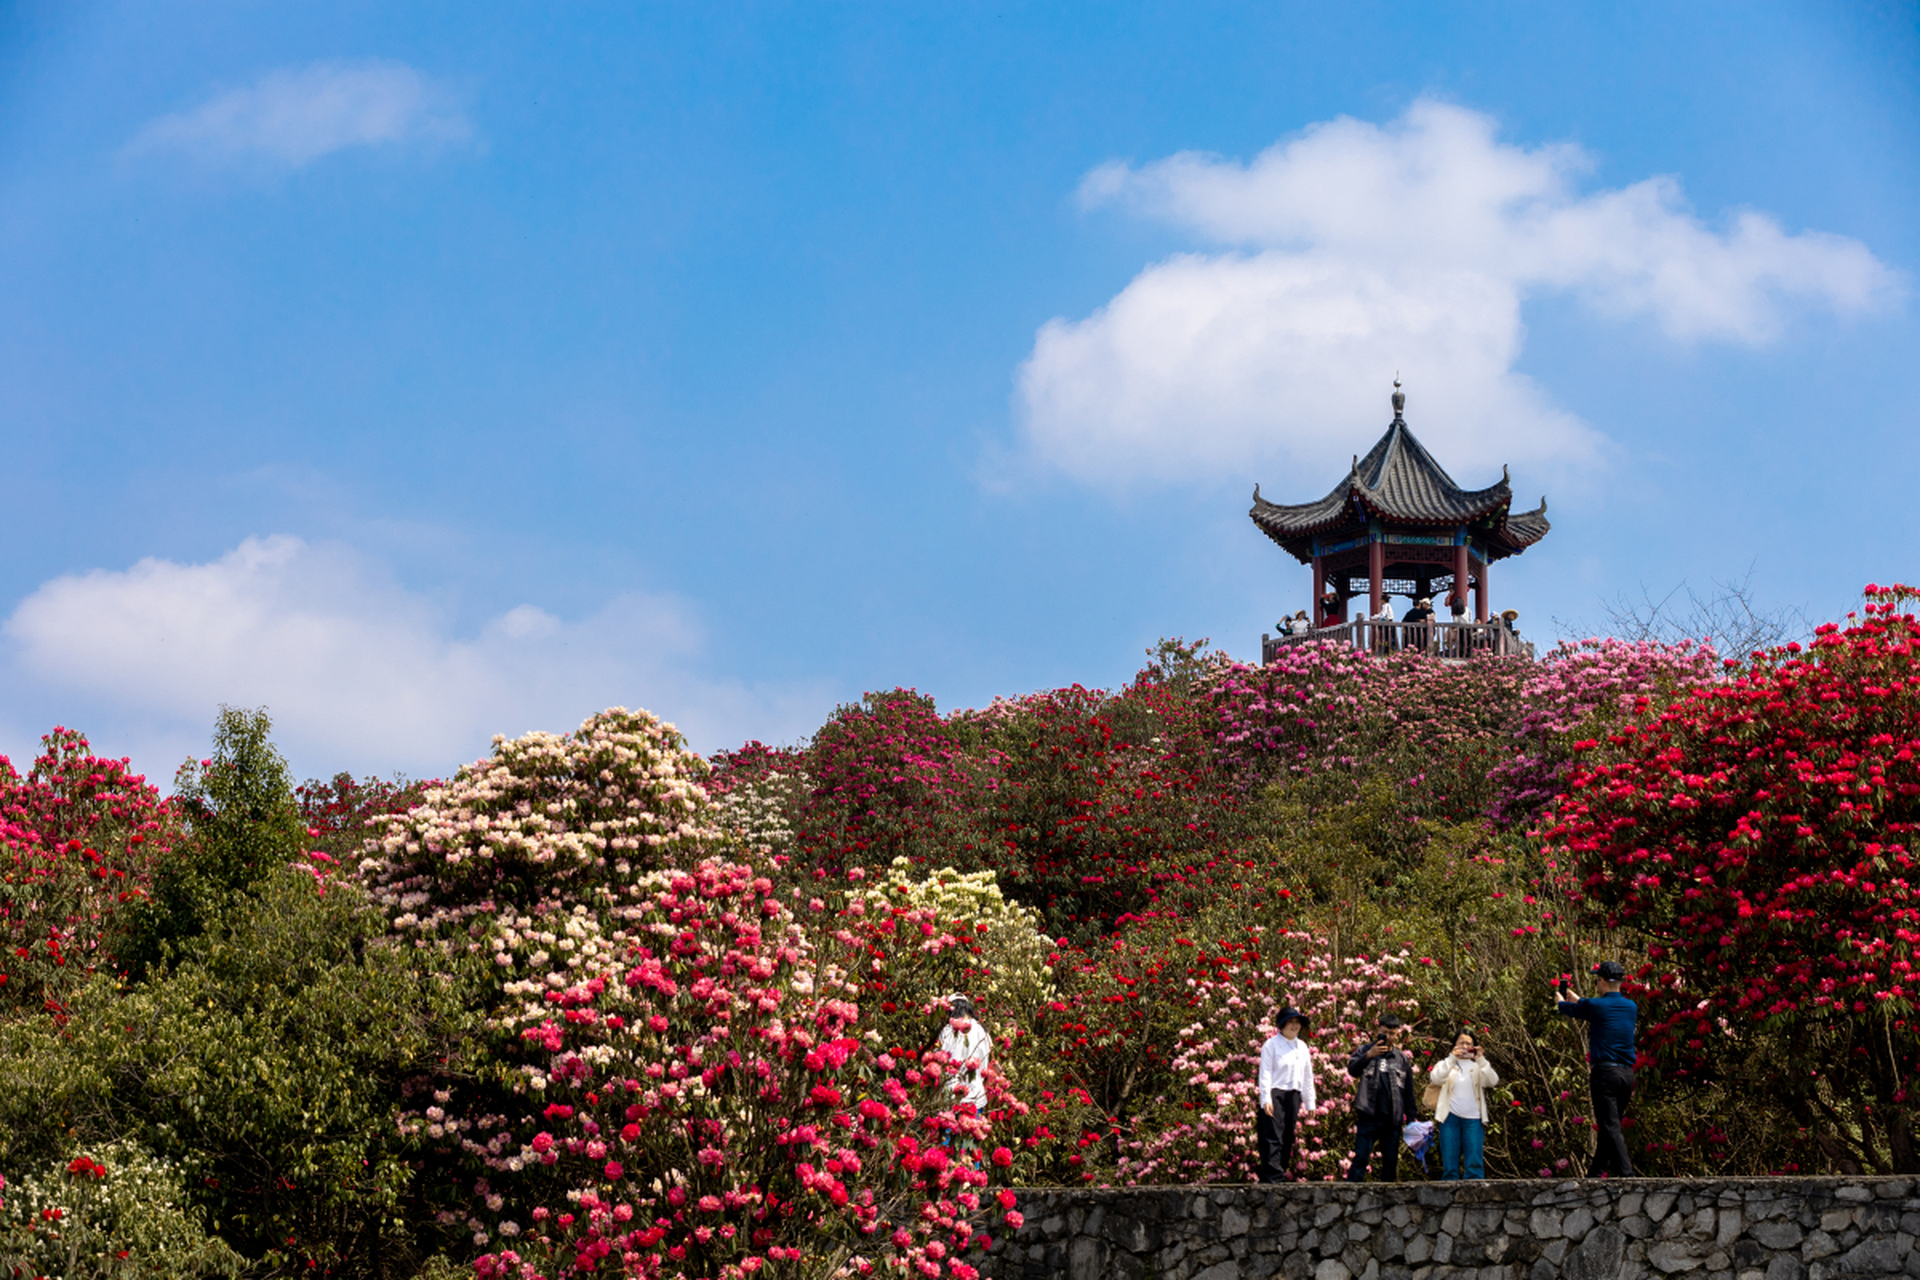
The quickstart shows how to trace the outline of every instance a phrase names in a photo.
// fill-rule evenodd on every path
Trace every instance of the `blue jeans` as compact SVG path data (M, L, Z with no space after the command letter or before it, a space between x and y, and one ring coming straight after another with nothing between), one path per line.
M1465 1168L1464 1177L1471 1179L1485 1179L1483 1158L1485 1129L1483 1119L1469 1119L1450 1114L1439 1126L1439 1136L1443 1167L1443 1180L1461 1180L1463 1161Z

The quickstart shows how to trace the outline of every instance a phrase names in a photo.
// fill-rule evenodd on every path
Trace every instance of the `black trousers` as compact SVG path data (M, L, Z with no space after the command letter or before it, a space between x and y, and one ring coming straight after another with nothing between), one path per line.
M1268 1116L1263 1108L1256 1113L1256 1129L1258 1155L1257 1180L1262 1183L1286 1181L1291 1177L1296 1138L1297 1118L1301 1103L1301 1091L1275 1089L1270 1092L1274 1115Z
M1622 1129L1622 1121L1630 1103L1635 1077L1634 1068L1619 1064L1602 1062L1591 1065L1590 1091L1597 1134L1596 1148L1588 1173L1591 1178L1608 1174L1617 1177L1634 1176Z
M1379 1146L1381 1156L1380 1181L1396 1182L1399 1151L1401 1146L1403 1122L1398 1116L1379 1117L1358 1115L1355 1146L1346 1180L1352 1182L1367 1182L1367 1167L1375 1146Z

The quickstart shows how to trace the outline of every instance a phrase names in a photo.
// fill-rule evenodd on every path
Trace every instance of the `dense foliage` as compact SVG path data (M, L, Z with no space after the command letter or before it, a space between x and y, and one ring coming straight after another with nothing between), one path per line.
M1338 1177L1352 1129L1346 1055L1388 1011L1413 1022L1420 1067L1472 1026L1501 1074L1486 1156L1497 1177L1545 1176L1584 1167L1589 1146L1583 1039L1549 999L1552 980L1610 956L1627 960L1646 1016L1630 1143L1651 1174L1920 1168L1908 1082L1919 1063L1910 848L1920 794L1920 627L1898 587L1842 627L1732 663L1691 644L1587 640L1533 660L1369 654L1304 643L1257 669L1173 640L1124 688L1047 690L952 713L911 689L866 694L793 748L751 743L703 761L654 716L615 708L566 733L506 739L444 781L291 780L261 711L223 711L210 756L182 769L169 798L63 729L24 775L0 761L1 922L9 935L0 995L0 1261L44 1275L663 1276L971 1275L984 1239L1019 1222L1008 1185L1238 1180L1252 1176L1255 1055L1286 1004L1309 1013L1320 1108L1301 1119L1300 1174Z

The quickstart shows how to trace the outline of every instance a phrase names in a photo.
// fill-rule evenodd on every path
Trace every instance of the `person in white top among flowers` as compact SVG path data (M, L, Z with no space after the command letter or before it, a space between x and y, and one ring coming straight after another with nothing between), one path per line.
M1430 1078L1440 1091L1434 1107L1443 1164L1443 1180L1484 1179L1484 1135L1488 1108L1484 1091L1500 1082L1496 1072L1486 1059L1472 1030L1461 1030L1450 1052L1432 1067Z
M1257 1093L1260 1108L1256 1118L1258 1157L1257 1180L1263 1183L1291 1181L1297 1121L1302 1111L1310 1115L1317 1107L1311 1050L1304 1038L1311 1024L1305 1015L1288 1006L1277 1019L1278 1032L1263 1044L1259 1063Z
M978 1021L971 1001L965 994L954 994L945 999L947 1019L940 1029L935 1048L951 1057L956 1065L948 1087L955 1098L956 1107L971 1105L976 1114L984 1110L987 1102L987 1092L984 1074L992 1051L992 1038Z

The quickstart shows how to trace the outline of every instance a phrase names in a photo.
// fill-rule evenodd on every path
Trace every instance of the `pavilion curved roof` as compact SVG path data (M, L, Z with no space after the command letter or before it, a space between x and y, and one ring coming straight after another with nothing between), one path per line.
M1322 499L1299 505L1275 504L1262 498L1256 483L1250 516L1260 529L1304 563L1312 559L1312 537L1376 518L1401 526L1472 526L1485 541L1489 555L1496 559L1515 554L1543 538L1549 530L1544 497L1536 511L1509 514L1513 494L1505 467L1498 483L1475 491L1460 488L1410 431L1396 406L1395 417L1386 432L1365 456L1356 458L1347 477Z

